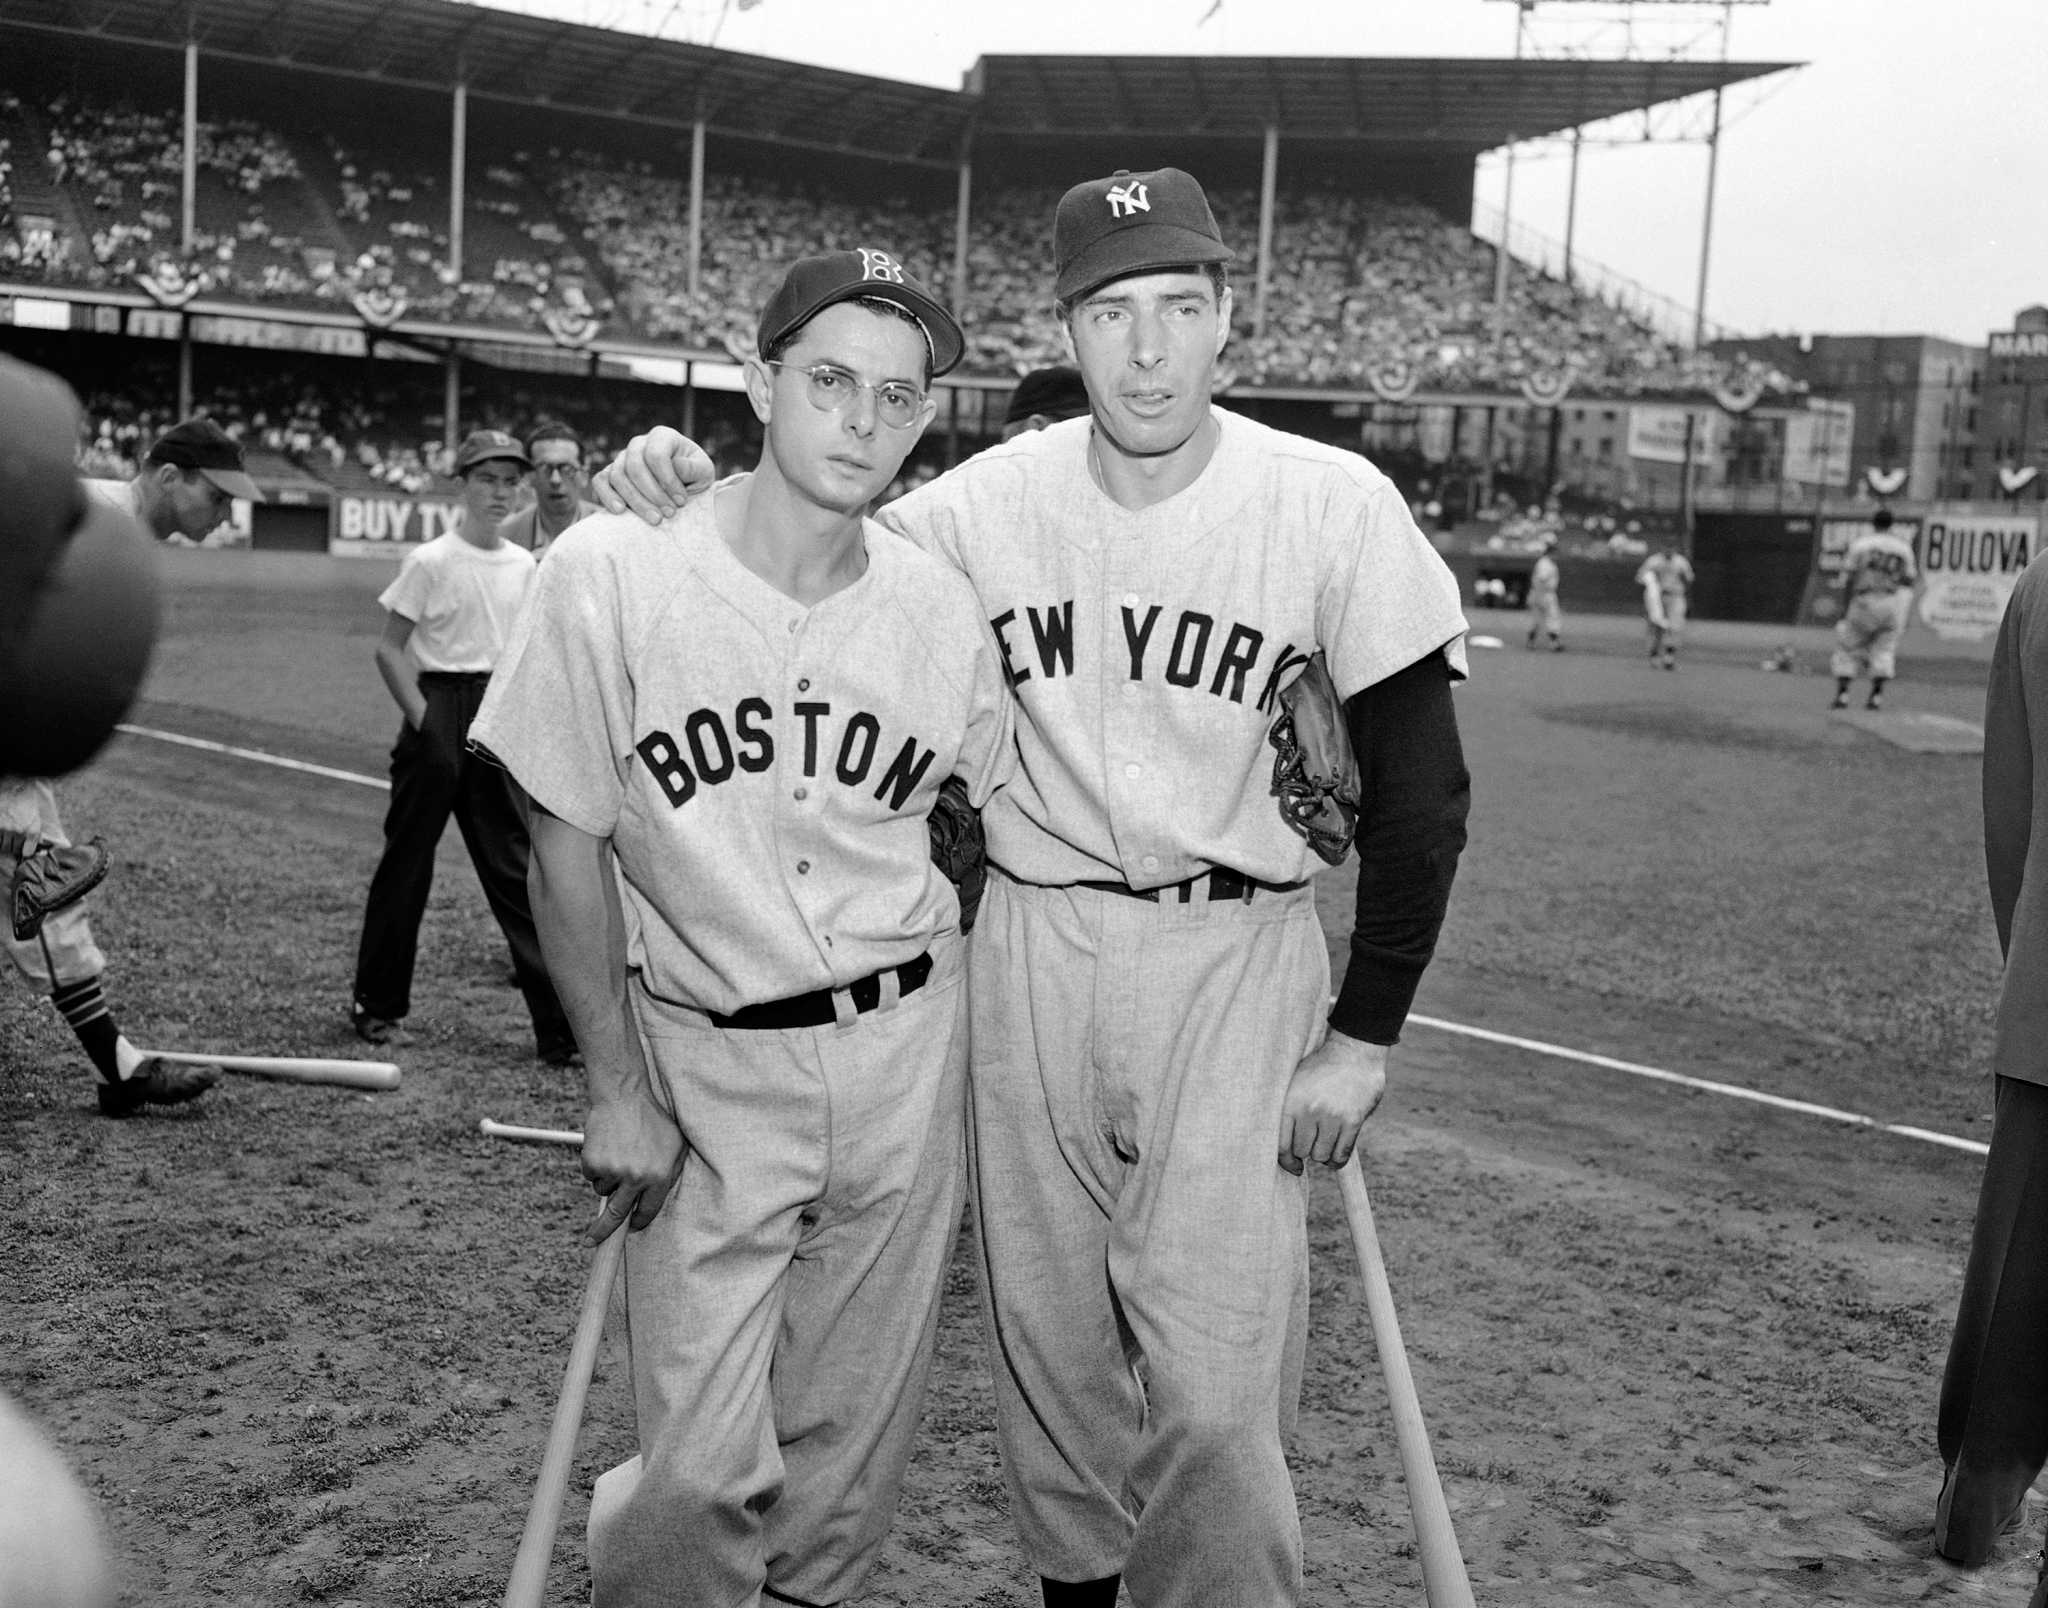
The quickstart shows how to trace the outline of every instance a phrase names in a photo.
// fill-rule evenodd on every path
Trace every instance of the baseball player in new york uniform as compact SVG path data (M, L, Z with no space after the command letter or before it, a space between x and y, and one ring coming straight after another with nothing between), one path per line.
M1688 590L1695 576L1689 561L1674 543L1669 543L1643 560L1634 579L1642 590L1649 635L1649 656L1653 664L1660 664L1667 670L1676 670L1676 655L1686 621Z
M1887 508L1873 515L1871 532L1853 539L1842 564L1844 605L1836 627L1837 646L1831 660L1837 687L1831 708L1846 709L1852 682L1858 674L1868 674L1871 683L1866 708L1881 709L1885 685L1896 673L1896 648L1906 620L1918 571L1911 544L1892 532L1893 517Z
M1384 1089L1386 1060L1432 950L1463 838L1469 791L1450 694L1465 665L1457 586L1388 479L1359 456L1258 425L1209 402L1231 315L1224 246L1200 186L1184 171L1117 174L1068 191L1055 216L1056 295L1092 412L992 448L882 510L880 517L967 574L995 630L1018 705L1019 774L984 814L993 873L971 945L973 1194L1004 1464L1025 1549L1053 1608L1109 1608L1123 1583L1138 1608L1275 1608L1300 1600L1300 1529L1282 1449L1297 1405L1306 1305L1305 1162L1343 1165ZM1309 877L1321 864L1275 809L1271 731L1279 695L1319 648L1327 657L1365 775L1357 922L1336 1009L1325 1011L1330 968ZM705 470L673 432L653 432L597 480L599 499L659 508Z
M540 934L587 1057L590 1102L582 1166L607 1201L597 1236L633 1220L625 1273L640 1454L598 1481L589 1525L596 1608L838 1603L856 1593L892 1518L931 1356L941 1286L964 1195L963 1113L967 1027L959 901L932 861L926 821L942 782L957 774L978 807L1014 766L1012 708L994 638L961 575L864 517L935 413L925 389L964 349L957 323L888 253L868 248L799 261L764 311L747 391L766 428L761 461L650 534L637 519L598 515L558 539L474 732L532 796Z

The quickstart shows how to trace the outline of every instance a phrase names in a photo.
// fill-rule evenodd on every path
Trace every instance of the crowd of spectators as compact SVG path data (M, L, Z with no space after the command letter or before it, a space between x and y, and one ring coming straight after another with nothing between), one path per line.
M689 181L675 171L591 150L518 151L478 159L469 173L461 269L451 264L446 177L432 171L419 144L385 132L386 146L351 145L332 134L293 141L247 120L200 123L202 194L193 261L217 291L261 301L350 304L367 291L386 293L417 316L532 330L565 318L709 353L745 348L755 314L787 260L802 251L888 241L922 277L951 290L952 209L877 193L858 200L808 192L801 183L713 173L705 181L696 292L690 292ZM1235 382L1374 392L1410 377L1426 390L1501 391L1566 382L1577 395L1627 396L1701 389L1726 376L1717 359L1671 342L1615 305L1521 263L1510 263L1505 302L1496 304L1496 252L1464 226L1407 199L1295 190L1279 197L1263 323L1254 323L1258 193L1222 188L1211 193L1220 224L1238 251L1236 335L1225 361ZM181 160L176 116L57 97L37 107L0 101L0 130L42 127L48 176L90 221L87 239L38 243L39 257L6 226L8 165L25 159L0 142L0 269L61 282L126 283L179 240ZM1056 188L998 190L977 195L966 266L967 372L1010 376L1059 359L1062 344L1050 298L1049 228Z

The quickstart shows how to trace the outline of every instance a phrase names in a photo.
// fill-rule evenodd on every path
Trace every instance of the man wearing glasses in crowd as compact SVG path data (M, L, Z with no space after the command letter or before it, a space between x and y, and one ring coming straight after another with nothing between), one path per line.
M499 528L500 538L542 557L557 536L579 520L601 510L581 495L587 483L581 441L568 425L550 422L534 430L527 440L536 500L504 521Z
M473 732L532 798L535 921L586 1059L589 1102L581 1167L605 1202L593 1239L633 1224L625 1280L640 1453L596 1482L589 1525L595 1608L754 1602L839 1603L857 1595L894 1513L931 1359L941 1287L963 1200L966 1019L960 902L932 861L926 817L950 777L981 807L1013 764L1012 704L995 640L967 578L864 516L934 417L929 384L961 359L959 326L886 252L857 249L798 261L764 310L745 389L765 432L759 462L650 532L630 515L587 519L552 548Z

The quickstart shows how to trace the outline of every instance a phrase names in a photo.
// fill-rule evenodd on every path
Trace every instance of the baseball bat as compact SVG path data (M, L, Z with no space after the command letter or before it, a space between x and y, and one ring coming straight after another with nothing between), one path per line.
M1391 1402L1392 1414L1429 1608L1475 1608L1474 1597L1455 1534L1408 1363L1358 1153L1339 1172L1339 1184L1361 1272L1367 1307Z
M580 1147L584 1137L581 1132L570 1130L538 1128L498 1122L489 1118L483 1118L478 1126L483 1135L515 1142L562 1145Z
M623 1224L598 1246L592 1257L574 1340L519 1549L503 1600L503 1608L541 1608L573 1456L602 1333L607 1305L620 1265L628 1231Z
M220 1066L224 1070L286 1081L330 1085L386 1092L400 1087L400 1072L397 1064L346 1059L257 1056L229 1054L207 1054L141 1049L138 1054L176 1063Z

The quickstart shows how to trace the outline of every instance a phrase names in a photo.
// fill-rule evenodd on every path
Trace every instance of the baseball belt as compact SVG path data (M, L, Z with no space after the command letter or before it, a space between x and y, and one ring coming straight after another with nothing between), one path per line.
M766 1030L831 1025L837 1018L834 1002L835 990L823 989L801 995L748 1005L732 1013L704 1012L713 1024L723 1029ZM928 979L934 963L928 951L896 967L884 969L845 986L857 1014L874 1010L880 1003L882 978L892 969L898 978L900 998L920 989Z
M1223 867L1218 867L1180 882L1153 889L1138 889L1123 883L1107 881L1081 881L1074 886L1148 901L1190 903L1200 888L1209 901L1230 900L1248 901L1257 893L1277 893L1293 891L1308 885L1305 880L1276 883L1263 881Z

